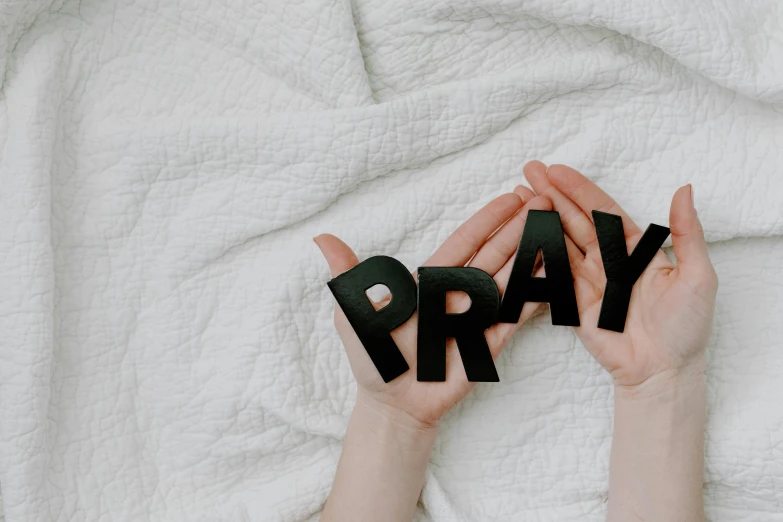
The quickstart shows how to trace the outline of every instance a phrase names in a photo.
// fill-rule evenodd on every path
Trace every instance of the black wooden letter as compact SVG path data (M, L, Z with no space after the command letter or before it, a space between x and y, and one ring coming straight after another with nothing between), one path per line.
M593 210L592 215L607 281L598 323L599 328L623 333L633 286L660 248L670 233L669 228L651 223L629 257L621 216Z
M419 303L417 353L417 380L422 381L446 381L446 344L448 338L454 338L469 382L498 382L499 378L485 336L485 331L496 321L500 295L494 280L487 273L473 267L420 267L418 271L419 293ZM446 313L446 295L447 291L462 291L471 298L470 308L465 312L457 314Z
M514 323L519 321L522 308L525 302L549 302L553 325L580 326L579 317L570 265L563 231L558 211L530 210L528 216L499 313L499 322ZM532 277L536 256L539 248L542 252L546 277Z
M390 332L408 320L416 310L416 284L411 274L402 263L388 256L374 256L364 261L328 282L328 286L385 382L390 381L407 371L409 367L394 341ZM365 291L377 284L382 284L389 288L392 300L383 308L376 311Z

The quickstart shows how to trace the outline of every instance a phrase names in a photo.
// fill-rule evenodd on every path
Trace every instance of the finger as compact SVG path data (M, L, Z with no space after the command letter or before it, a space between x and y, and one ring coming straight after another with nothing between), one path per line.
M606 278L602 266L594 266L590 264L590 258L586 258L582 256L581 252L572 241L569 236L565 236L566 245L572 269L572 273L577 306L580 316L580 322L582 314L585 310L595 303L596 299L600 299L606 284Z
M519 185L512 191L516 194L524 201L522 202L528 202L533 199L537 195L530 189L522 185Z
M513 266L515 258L511 258L498 270L494 276L501 298L505 293ZM566 246L573 273L575 278L579 275L579 271L584 259L581 253L568 236L565 236ZM534 269L534 277L546 277L546 268L539 251ZM600 285L606 282L599 281Z
M577 272L581 270L582 266L585 262L585 257L581 250L577 246L568 234L563 237L565 238L567 253L569 258L569 262L573 272Z
M313 240L320 250L326 260L331 272L332 277L336 277L357 265L359 262L358 258L351 248L338 238L330 234L322 234L313 238ZM335 303L334 314L334 322L339 332L353 332L352 328L349 324L347 318L338 303Z
M607 194L594 183L577 171L565 165L551 165L547 172L548 179L560 192L574 202L591 220L592 210L596 210L621 216L627 239L641 234L641 230L621 207Z
M574 279L574 284L577 301L577 306L580 312L594 302L596 295L596 285L602 286L606 283L602 270L598 278L582 277L581 272L585 260L583 255L567 234L565 240ZM523 323L536 313L543 303L527 302L523 306L519 321L515 324L507 323L499 323L490 329L492 337L495 341L508 339L516 330ZM514 259L509 259L494 277L501 296L504 296L513 266ZM534 277L546 277L545 261L542 265L537 261L534 271Z
M515 332L542 307L542 303L526 302L523 306L520 316L520 320L516 323L498 323L489 328L486 332L486 337L493 359L497 359L501 352Z
M468 265L482 270L493 276L514 254L518 247L524 228L530 210L552 210L552 202L545 196L535 196L513 217L506 222L497 232L484 243Z
M508 193L494 199L465 222L457 228L422 266L463 266L476 252L491 234L516 213L522 206L523 202L516 193Z
M338 238L330 234L321 234L313 239L327 262L333 278L352 268L360 262L351 248Z
M501 297L504 295L516 257L508 257L502 267L497 270L493 277L500 293ZM567 250L572 269L574 272L574 267L578 267L584 262L584 258L579 250L566 234L565 238ZM534 268L534 273L535 277L545 277L545 262L541 256L541 252L538 252ZM542 196L537 196L537 198L542 198Z
M526 177L538 194L546 194L552 201L553 207L560 215L560 219L565 233L570 236L574 243L582 252L586 252L597 240L594 226L591 219L581 208L562 193L555 185L550 182L545 165L540 162L534 161L526 164L523 170Z
M519 321L515 323L497 323L487 330L487 340L494 359L498 356L509 339L517 330L523 324L540 310L543 303L527 302L523 305ZM588 307L595 298L595 288L591 280L580 277L579 270L585 258L570 238L566 234L565 239L570 262L574 273L574 284L577 301L577 306L581 314L582 310ZM513 259L511 259L499 270L495 277L496 283L502 297L505 292L513 265ZM537 265L534 271L534 277L546 277L545 270L545 265ZM605 280L599 283L605 284Z
M674 251L677 261L678 271L687 277L695 280L713 278L715 273L710 260L702 226L693 203L693 189L691 185L687 185L678 189L673 196L670 213L670 226Z
M536 313L542 305L542 303L532 302L525 302L521 311L519 320L515 323L498 323L490 327L486 332L486 338L494 360L497 358L510 337L515 333L520 326ZM498 272L495 278L501 297L504 295L513 265L513 259L509 259L506 263ZM537 263L534 272L535 277L544 277L544 272L543 266Z
M553 185L549 182L546 176L547 165L539 161L535 160L527 163L523 166L523 174L532 187L536 194L542 195L545 191Z
M546 173L550 181L566 197L579 206L590 221L592 227L592 209L617 215L622 218L624 234L629 252L633 251L643 235L642 231L621 207L610 197L594 183L575 170L563 165L551 165ZM593 239L586 243L578 245L586 254L586 256L594 261L601 258L597 237L593 231ZM649 266L659 268L671 265L665 253L660 249L652 259Z

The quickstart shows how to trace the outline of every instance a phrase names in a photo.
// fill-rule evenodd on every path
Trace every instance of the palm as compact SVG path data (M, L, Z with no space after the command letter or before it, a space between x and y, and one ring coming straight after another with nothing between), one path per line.
M434 424L450 408L470 392L474 384L468 381L455 343L452 339L447 343L446 382L418 382L416 375L417 314L391 333L411 369L388 383L383 381L342 311L336 305L335 324L343 342L359 391L373 400L408 413L423 423ZM423 266L473 266L492 275L502 294L512 267L513 255L520 240L528 209L549 210L552 204L545 198L537 198L527 189L518 186L514 194L506 194L494 200L458 228ZM350 249L334 236L323 235L316 239L335 276L357 264L358 260ZM535 312L537 305L529 302L523 310L518 324L496 324L486 331L486 336L493 358L497 358L510 337L523 322ZM447 312L454 313L467 308L466 296L459 294L447 296ZM388 297L375 305L380 308L386 304ZM524 199L530 200L523 207Z
M410 370L388 383L384 382L368 357L363 346L351 328L342 312L338 312L338 330L340 334L359 387L377 400L405 411L422 421L433 422L471 390L474 384L468 382L454 343L450 341L447 346L447 382L419 382L416 378L416 349L417 319L416 314L402 326L391 334L410 366ZM494 342L490 349L495 353L500 347Z
M672 263L663 251L659 251L634 286L624 332L620 333L597 328L606 279L590 215L591 210L599 209L622 216L629 250L633 249L643 233L611 198L579 173L561 165L548 171L543 164L535 162L526 166L525 173L536 191L551 198L564 223L581 324L575 331L591 354L621 385L634 386L663 371L679 368L702 353L709 335L717 283L714 271L706 258L693 260L685 269ZM677 236L676 241L683 242L682 223L672 223L672 230ZM672 220L682 220L683 216L673 211Z

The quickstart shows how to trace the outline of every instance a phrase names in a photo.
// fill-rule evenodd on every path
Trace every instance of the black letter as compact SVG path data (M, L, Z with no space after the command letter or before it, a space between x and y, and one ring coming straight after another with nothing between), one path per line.
M670 233L670 229L651 223L629 257L621 216L615 215L594 210L592 212L595 228L607 281L598 323L599 328L623 333L633 286L636 282Z
M498 382L499 378L483 332L496 321L499 301L498 289L492 277L477 268L467 267L420 267L418 271L419 291L419 306L417 352L417 381L446 381L446 338L455 338L467 377L469 382ZM446 314L446 291L462 291L471 298L470 308L464 313Z
M519 321L522 308L525 302L549 302L553 325L579 326L580 324L570 265L563 231L558 211L530 210L502 302L499 317L499 322L514 323ZM533 277L532 273L539 248L542 252L546 278Z
M399 261L387 256L374 256L364 261L328 282L328 286L385 382L389 382L410 368L390 335L390 331L401 325L410 318L416 309L416 284L410 272ZM383 284L388 287L391 293L391 300L383 309L375 310L365 291L376 284Z

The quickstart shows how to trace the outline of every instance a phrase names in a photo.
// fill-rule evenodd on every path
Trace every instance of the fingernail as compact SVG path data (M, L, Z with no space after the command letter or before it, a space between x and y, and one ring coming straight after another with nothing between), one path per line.
M692 184L687 185L689 186L690 195L692 206L695 210L694 193L694 192Z
M521 190L523 186L522 185L518 185L513 189L512 193L513 193L519 197L523 203L523 204L527 202L526 201L525 197L520 194Z

